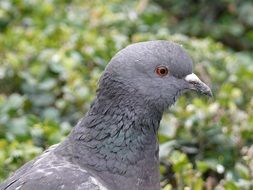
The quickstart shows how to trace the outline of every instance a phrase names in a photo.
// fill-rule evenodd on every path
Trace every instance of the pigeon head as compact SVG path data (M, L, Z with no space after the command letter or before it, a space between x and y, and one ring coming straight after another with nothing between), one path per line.
M142 42L130 45L118 52L112 59L105 70L104 75L110 76L111 79L120 83L121 87L117 89L117 93L114 89L110 92L114 94L121 93L132 92L134 96L140 97L146 104L154 106L162 111L172 105L182 93L189 90L193 90L211 96L212 94L210 88L195 75L192 70L192 61L190 57L182 47L178 44L166 41L159 40L155 41ZM113 88L113 82L112 85L107 88ZM103 83L103 76L100 82Z

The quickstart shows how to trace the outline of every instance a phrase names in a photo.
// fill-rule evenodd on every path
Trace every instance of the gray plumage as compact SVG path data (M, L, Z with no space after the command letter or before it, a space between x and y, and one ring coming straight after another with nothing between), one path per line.
M185 51L180 45L166 41L150 41L133 44L127 47L115 55L110 62L104 72L99 82L99 87L95 98L87 114L79 121L65 141L50 148L41 155L23 166L18 170L0 186L1 190L62 190L160 190L159 173L159 166L157 133L160 121L163 113L170 105L174 104L178 97L184 92L191 89L206 94L211 95L211 90L192 73L192 61ZM156 72L156 68L160 66L168 67L168 75L161 77Z

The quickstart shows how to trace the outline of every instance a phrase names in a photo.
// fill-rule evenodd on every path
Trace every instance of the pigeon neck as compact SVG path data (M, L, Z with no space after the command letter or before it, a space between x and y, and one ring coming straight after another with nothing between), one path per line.
M121 92L112 90L114 91L113 98L108 98L105 92L102 93L101 88L89 111L86 115L73 130L71 138L73 140L74 154L79 157L78 161L81 166L90 168L96 171L106 171L112 174L119 174L123 175L135 171L138 177L138 172L142 172L141 176L143 177L143 170L145 167L146 175L150 175L150 172L154 172L158 175L158 170L154 170L158 165L158 151L157 132L162 114L153 109L144 103L142 99L135 95L131 97L128 91ZM130 167L139 168L135 170L130 171ZM148 165L153 171L146 170Z
M115 152L110 156L129 156L125 155L127 150L134 153L145 150L145 148L150 148L150 144L157 144L157 133L161 117L159 113L153 111L153 110L146 108L141 109L129 100L127 104L115 104L115 101L112 101L109 107L111 108L101 108L106 102L94 103L90 110L87 114L79 123L74 131L79 134L74 136L79 138L75 139L82 142L85 147L91 150L102 151L107 150L102 154L106 157L106 153ZM137 155L131 155L138 157L139 152ZM136 148L135 152L132 151ZM131 162L131 158L129 161ZM95 155L94 153L91 154Z

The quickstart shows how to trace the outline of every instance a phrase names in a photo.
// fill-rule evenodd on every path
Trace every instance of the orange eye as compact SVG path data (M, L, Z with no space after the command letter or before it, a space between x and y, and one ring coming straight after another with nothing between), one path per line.
M163 77L166 76L168 73L168 68L164 66L158 66L155 71L157 75L161 76L159 77Z

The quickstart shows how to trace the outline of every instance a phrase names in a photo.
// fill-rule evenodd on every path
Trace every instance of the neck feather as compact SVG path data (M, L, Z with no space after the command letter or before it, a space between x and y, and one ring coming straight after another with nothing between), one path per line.
M152 162L149 158L157 157L158 150L157 132L162 113L157 111L145 103L144 101L134 90L120 84L116 81L112 81L114 82L113 88L107 88L106 84L103 84L104 88L97 91L97 96L92 104L90 109L86 116L81 120L72 132L71 136L70 136L73 141L74 154L79 157L80 164L87 165L95 170L102 171L110 171L113 173L126 173L128 165L137 165L142 160L147 160L147 162ZM156 163L147 163L150 164L158 164Z
M122 173L126 172L127 168L121 166L135 165L139 161L143 159L147 156L155 156L157 145L157 132L160 120L161 117L157 114L146 110L136 110L128 104L127 106L121 107L113 106L109 109L93 112L93 109L82 119L73 131L73 135L76 152L83 159L83 163L88 165L97 170L110 170L117 173ZM95 110L97 105L93 105ZM120 163L121 167L116 165Z

